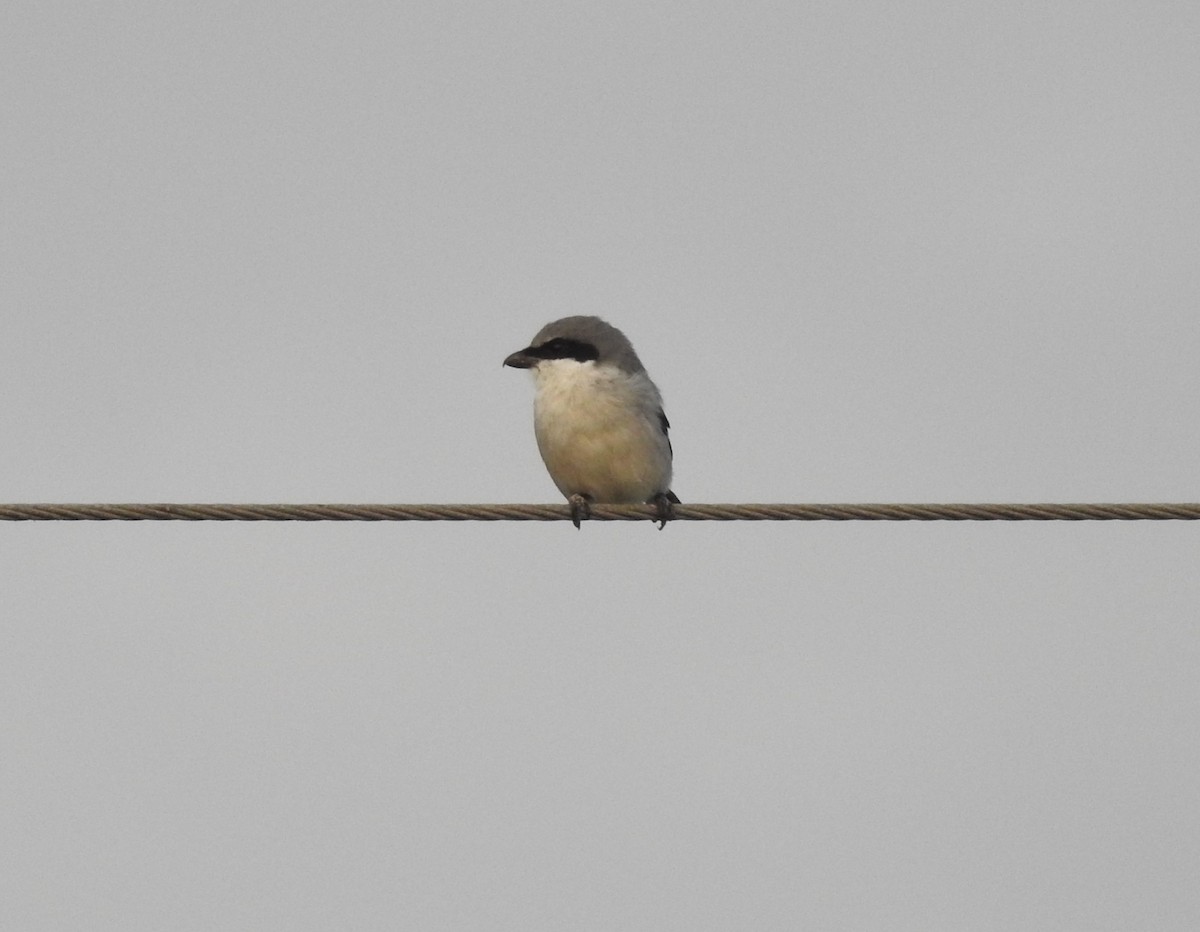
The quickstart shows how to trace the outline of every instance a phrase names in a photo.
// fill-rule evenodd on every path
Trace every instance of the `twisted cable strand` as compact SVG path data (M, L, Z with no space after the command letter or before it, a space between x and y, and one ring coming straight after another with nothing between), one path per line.
M570 509L564 505L510 504L239 504L217 503L127 503L107 504L35 503L27 504L0 504L0 521L418 521L570 521ZM825 504L750 504L687 504L674 506L675 520L688 521L854 521L979 521L1200 520L1200 503L903 504L899 503ZM655 520L657 511L650 505L593 505L591 520L610 521Z

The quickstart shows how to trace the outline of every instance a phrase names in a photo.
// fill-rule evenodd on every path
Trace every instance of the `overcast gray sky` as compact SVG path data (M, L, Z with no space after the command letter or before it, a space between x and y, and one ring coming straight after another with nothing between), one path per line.
M0 14L0 315L0 501L557 501L533 444L529 377L499 365L550 318L598 313L627 331L665 395L683 501L1194 501L1200 498L1200 8L1193 2L713 4L412 3L393 5L11 3ZM0 926L17 929L1183 929L1200 925L1200 527L1188 524L651 525L45 525L0 526Z

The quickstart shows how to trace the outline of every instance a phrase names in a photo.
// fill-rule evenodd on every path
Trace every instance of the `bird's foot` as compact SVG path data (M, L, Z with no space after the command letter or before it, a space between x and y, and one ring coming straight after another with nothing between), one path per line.
M577 493L568 498L570 509L572 522L578 530L581 526L581 521L590 518L591 514L590 501L587 496Z
M676 500L671 493L657 493L650 502L655 506L656 512L654 520L659 521L659 530L663 529L668 521L674 519L674 503Z

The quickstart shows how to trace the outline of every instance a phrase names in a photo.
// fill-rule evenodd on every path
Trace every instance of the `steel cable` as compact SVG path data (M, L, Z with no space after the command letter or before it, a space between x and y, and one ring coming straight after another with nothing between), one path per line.
M17 521L554 521L572 520L567 505L511 504L264 504L184 503L100 504L35 503L27 504L0 504L0 520ZM957 504L784 504L686 504L674 506L674 521L977 521L1200 520L1200 503ZM656 513L651 505L592 505L591 520L606 521L654 520Z

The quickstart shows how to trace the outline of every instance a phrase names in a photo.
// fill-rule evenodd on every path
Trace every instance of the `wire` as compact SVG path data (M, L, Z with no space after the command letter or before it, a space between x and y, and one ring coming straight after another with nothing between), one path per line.
M567 505L505 504L188 504L184 503L106 504L35 503L31 504L0 504L0 520L9 521L556 521L572 520ZM674 506L674 520L685 521L989 521L1200 520L1200 503L960 504L869 504L684 504ZM591 506L591 520L608 521L656 520L656 509L649 505L596 505Z

